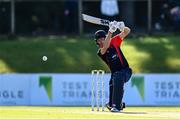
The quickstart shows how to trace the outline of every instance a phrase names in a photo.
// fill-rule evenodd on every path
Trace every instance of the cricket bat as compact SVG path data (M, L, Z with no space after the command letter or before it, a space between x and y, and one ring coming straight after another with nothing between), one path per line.
M87 22L91 23L105 26L109 26L110 21L108 20L103 19L92 16L84 14L82 14L82 19Z

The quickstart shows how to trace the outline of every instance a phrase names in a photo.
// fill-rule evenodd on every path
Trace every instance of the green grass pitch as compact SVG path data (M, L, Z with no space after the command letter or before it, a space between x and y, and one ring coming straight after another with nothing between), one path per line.
M106 119L104 118L111 119L180 119L180 107L129 107L125 108L122 112L118 113L112 113L107 110L107 109L103 112L95 112L97 111L92 112L90 107L41 107L23 106L0 106L0 119Z

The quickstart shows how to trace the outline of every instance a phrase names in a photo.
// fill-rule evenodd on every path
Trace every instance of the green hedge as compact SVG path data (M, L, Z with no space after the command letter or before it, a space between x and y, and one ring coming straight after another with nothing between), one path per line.
M95 44L92 39L88 38L84 38L70 37L66 38L62 37L34 37L36 38L28 37L19 37L14 40L8 40L1 38L0 47L0 72L3 73L15 72L24 73L37 73L41 72L56 73L85 73L89 72L93 69L103 69L109 72L108 67L96 56L97 48ZM161 37L145 37L131 38L125 39L122 45L122 49L129 62L130 65L133 69L134 73L175 73L180 72L180 36L163 36ZM49 58L46 62L42 61L42 56L45 55Z

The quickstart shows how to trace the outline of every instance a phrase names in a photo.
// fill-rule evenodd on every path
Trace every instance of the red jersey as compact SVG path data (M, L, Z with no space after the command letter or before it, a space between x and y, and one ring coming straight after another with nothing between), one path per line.
M98 52L98 56L100 56L103 61L108 65L111 71L112 72L119 71L124 68L129 67L129 65L123 53L120 48L121 44L123 40L119 35L115 35L117 36L114 36L111 40L109 48L107 49L105 54L102 55L100 52L100 49Z

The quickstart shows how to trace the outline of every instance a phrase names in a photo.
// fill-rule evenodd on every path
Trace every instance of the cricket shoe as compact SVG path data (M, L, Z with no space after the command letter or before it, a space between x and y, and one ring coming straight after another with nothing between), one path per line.
M120 110L116 109L118 108L112 107L110 111L113 112L120 112Z
M113 112L120 112L121 109L117 109L115 104L112 104L112 107L110 111Z
M112 107L108 104L110 103L108 103L105 105L108 110L111 111Z
M106 107L112 112L119 112L125 108L126 106L124 102L121 104L121 107L119 111L116 107L110 107L109 104L106 104ZM109 105L109 109L108 107Z
M125 102L124 101L121 105L121 109L119 110L124 110L122 109L126 108Z

